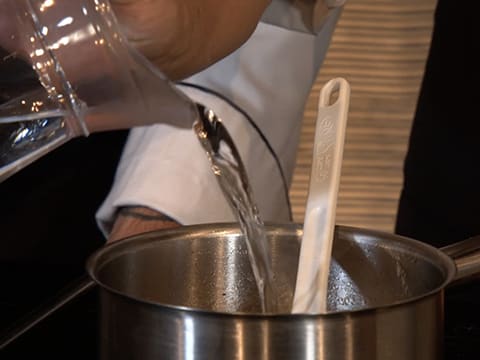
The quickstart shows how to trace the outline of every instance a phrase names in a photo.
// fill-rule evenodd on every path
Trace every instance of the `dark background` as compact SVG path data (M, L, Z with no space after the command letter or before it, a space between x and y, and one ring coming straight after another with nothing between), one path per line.
M97 226L94 215L110 188L127 132L121 131L91 135L87 138L74 139L0 184L0 217L1 221L0 244L0 329L4 331L30 312L51 299L63 288L85 274L85 261L93 251L104 244L104 238ZM97 299L95 290L81 297L9 346L1 355L2 359L23 359L27 355L38 357L65 359L85 358L94 359L96 352Z

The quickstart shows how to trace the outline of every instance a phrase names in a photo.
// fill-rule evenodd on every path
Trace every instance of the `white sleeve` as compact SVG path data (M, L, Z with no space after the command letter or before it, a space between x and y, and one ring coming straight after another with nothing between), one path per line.
M261 23L251 38L238 50L218 63L189 79L180 89L193 99L212 109L221 118L237 146L248 173L260 214L265 221L287 221L290 217L288 189L293 171L304 106L312 85L325 54L336 22L336 17L332 17L331 22L320 35L316 36ZM184 224L230 221L234 218L210 168L207 158L194 132L160 124L132 130L123 153L111 191L97 213L97 221L105 233L109 232L117 208L125 206L146 206L161 212Z
M263 15L262 20L263 22L282 27L287 29L315 34L320 33L329 17L334 16L335 10L343 6L346 0L273 0Z

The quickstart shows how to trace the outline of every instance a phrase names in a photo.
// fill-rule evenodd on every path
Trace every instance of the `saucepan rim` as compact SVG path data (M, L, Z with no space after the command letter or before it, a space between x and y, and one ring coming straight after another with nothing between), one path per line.
M368 314L374 312L388 311L394 308L406 306L432 296L438 296L441 291L451 283L455 276L456 268L454 260L439 249L416 240L406 237L381 231L342 225L336 225L336 231L352 233L366 236L391 238L399 242L407 243L421 250L422 254L428 254L427 258L444 269L444 279L437 287L421 294L387 304L371 307L331 311L325 314L314 314L227 312L162 303L139 298L119 290L103 282L99 277L99 272L108 262L123 254L154 246L156 241L173 240L186 239L201 239L201 233L205 233L205 238L215 236L242 236L238 223L210 223L206 224L191 225L175 228L148 232L123 239L109 244L99 249L90 256L86 263L87 271L90 277L100 288L129 301L170 311L179 311L215 316L270 319L275 318L296 318L300 319L322 317L343 317L355 314ZM295 235L301 239L302 229L300 224L292 223L266 223L267 234Z

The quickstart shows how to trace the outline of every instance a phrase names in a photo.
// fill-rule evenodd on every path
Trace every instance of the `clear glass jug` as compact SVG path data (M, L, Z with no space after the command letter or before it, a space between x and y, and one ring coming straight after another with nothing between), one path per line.
M87 135L92 132L124 128L157 123L167 123L182 127L191 127L197 117L197 108L191 100L174 88L164 75L131 47L121 32L107 0L0 0L0 182L28 164L74 137Z

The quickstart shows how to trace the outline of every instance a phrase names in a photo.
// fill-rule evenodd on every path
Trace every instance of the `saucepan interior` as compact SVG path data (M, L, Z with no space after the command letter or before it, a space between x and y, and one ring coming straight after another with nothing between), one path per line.
M169 307L187 308L212 312L251 314L261 313L260 303L244 239L238 226L234 224L213 224L186 227L137 236L108 246L96 253L88 262L89 273L103 288L139 301ZM454 277L455 265L451 259L436 249L416 241L390 234L348 227L338 226L335 233L332 264L330 271L328 299L329 312L347 312L390 306L411 301L441 290ZM267 226L280 311L285 314L290 312L294 287L301 235L301 227L297 225L272 225Z

